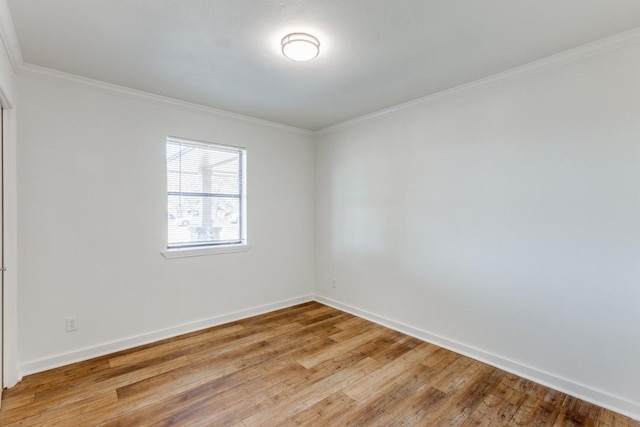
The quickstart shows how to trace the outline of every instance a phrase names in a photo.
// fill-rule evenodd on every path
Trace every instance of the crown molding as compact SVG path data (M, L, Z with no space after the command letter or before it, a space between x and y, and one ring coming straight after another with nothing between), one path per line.
M307 136L320 136L402 112L414 107L466 92L485 89L507 81L546 71L629 46L640 42L640 27L561 52L536 61L466 83L368 114L362 115L315 131L295 127L173 98L105 82L30 64L25 64L12 20L7 0L0 0L0 37L5 48L14 71L19 75L42 78L54 81L80 84L99 91L123 96L166 104L181 108L245 122L274 128Z
M156 94L126 87L55 70L31 64L24 64L18 69L17 74L28 77L45 79L52 81L80 85L103 93L114 94L138 100L144 100L209 114L239 121L274 128L307 136L315 136L315 131L308 130L232 112Z
M11 67L15 73L23 64L23 59L20 47L18 41L10 11L6 0L0 0L0 39L5 50L11 66ZM13 107L13 102L1 88L0 91L0 105L4 108L9 109Z
M223 110L177 99L100 81L35 65L25 63L22 54L8 4L6 0L0 0L0 37L5 48L12 67L15 73L23 76L41 78L53 81L78 84L101 92L118 95L140 100L141 99L194 111L210 114L221 117L258 125L274 128L307 136L314 136L316 132L312 131Z
M317 136L328 134L360 124L378 119L405 111L414 107L429 103L466 92L485 89L499 84L503 82L527 76L560 67L635 44L640 43L640 27L589 43L501 72L466 83L403 103L371 113L356 117L343 122L320 129L315 132Z
M8 5L7 0L0 0L0 37L7 53L14 72L17 72L24 63L20 46L18 40L13 21Z

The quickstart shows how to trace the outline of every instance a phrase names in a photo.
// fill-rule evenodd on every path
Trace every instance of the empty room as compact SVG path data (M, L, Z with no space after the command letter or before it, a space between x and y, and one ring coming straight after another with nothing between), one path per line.
M568 0L558 1L466 0L0 0L1 213L1 426L9 426L535 426L640 426L640 1Z

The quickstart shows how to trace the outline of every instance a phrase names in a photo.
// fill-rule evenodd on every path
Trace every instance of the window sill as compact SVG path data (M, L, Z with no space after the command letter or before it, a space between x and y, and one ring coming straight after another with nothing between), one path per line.
M230 253L247 252L252 246L248 244L237 244L235 245L214 246L197 248L189 248L169 249L162 252L162 255L167 259L202 256Z

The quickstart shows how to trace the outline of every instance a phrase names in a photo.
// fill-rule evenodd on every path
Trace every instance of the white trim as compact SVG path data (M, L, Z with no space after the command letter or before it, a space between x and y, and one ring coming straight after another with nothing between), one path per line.
M5 241L4 254L6 271L4 275L4 306L2 312L2 325L4 332L2 350L4 352L1 383L0 387L10 387L18 383L18 373L17 292L18 287L17 248L17 198L16 127L16 108L13 100L7 96L6 88L1 88L0 93L0 102L5 110L3 115L4 129L3 139L4 151L3 155L4 163L2 168L4 191L4 237ZM23 59L8 4L6 0L0 0L0 37L13 71L16 72L23 64Z
M114 94L140 100L141 99L157 103L167 104L187 110L210 114L220 117L273 128L307 136L315 135L314 131L295 127L271 121L190 102L105 82L26 63L24 61L7 0L0 0L0 38L6 49L11 66L16 74L31 77L35 77L58 82L74 83L105 93Z
M313 136L315 132L308 130L228 111L198 104L148 92L80 76L43 67L25 63L17 70L17 74L28 77L45 79L50 81L77 84L99 92L118 95L139 100L140 99L156 103L167 104L187 110L210 114L219 117L236 120L247 123L264 126L308 136Z
M18 294L18 264L17 253L18 239L17 234L18 222L17 199L16 128L16 108L4 110L3 123L4 133L3 137L4 153L3 178L5 203L4 210L4 235L5 241L4 256L6 271L4 275L4 299L3 316L4 338L3 346L4 360L2 383L4 387L10 387L18 383L18 330L17 326L18 320L17 310Z
M23 66L24 62L20 46L18 40L13 21L8 5L7 0L0 0L0 37L8 55L9 60L14 71L17 72Z
M317 130L315 135L324 135L343 129L391 115L403 112L413 107L421 105L469 91L485 89L510 80L531 75L556 68L638 43L640 43L640 28L637 28L561 52L517 67L431 94L413 100L357 117Z
M184 324L126 338L77 350L26 362L19 365L19 376L21 380L23 376L55 368L128 349L165 339L239 320L258 315L289 307L306 302L313 301L313 295L307 295L258 306Z
M436 345L466 356L567 394L630 417L636 420L640 420L640 403L633 402L590 387L541 370L444 337L372 313L316 294L315 300L319 302L416 338Z
M194 247L170 249L162 252L162 255L167 259L213 255L229 253L247 252L252 246L248 244L237 244L235 245L226 245L203 247Z
M559 391L630 417L640 421L640 404L625 399L575 382L547 372L423 330L319 295L307 295L278 302L263 305L185 324L102 344L58 355L26 362L19 365L19 380L23 376L131 348L188 333L311 301L316 301L408 335L450 350Z
M0 106L5 109L10 109L14 107L14 106L5 92L1 87L0 89Z
M640 27L592 42L501 72L390 107L344 121L315 131L304 129L219 109L126 87L34 65L24 63L22 55L6 0L0 0L0 37L6 48L12 66L17 74L83 85L102 92L113 93L132 98L168 104L190 110L212 114L218 116L275 128L308 136L316 136L323 135L386 116L402 112L415 106L421 105L468 91L484 89L506 81L545 71L638 43L640 42Z
M187 143L192 143L204 145L215 148L222 148L220 149L235 151L235 152L242 151L246 152L247 148L243 146L231 145L208 141L200 140L189 138L182 137L171 135L167 135L167 142L171 140L173 142L179 143L183 142L189 144Z

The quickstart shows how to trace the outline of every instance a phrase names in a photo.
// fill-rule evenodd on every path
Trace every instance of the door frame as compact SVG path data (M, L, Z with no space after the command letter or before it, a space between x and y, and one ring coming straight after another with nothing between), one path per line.
M3 272L2 303L2 317L1 321L2 333L2 358L0 395L3 388L10 387L20 381L17 360L17 282L18 278L17 269L17 204L16 109L4 90L0 86L0 105L2 109L2 164L0 168L2 175L2 198L3 212L1 224L4 238L3 249L4 266L7 270Z

